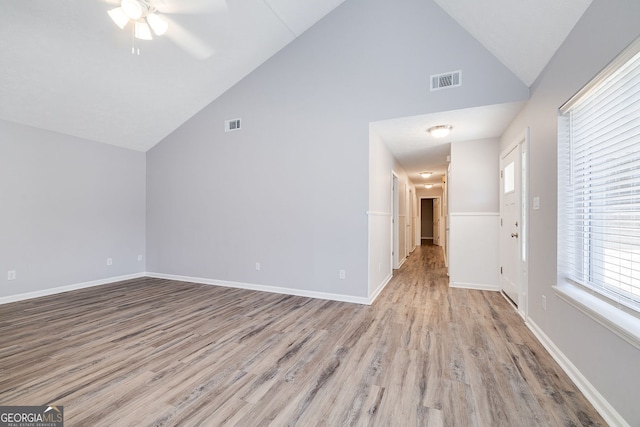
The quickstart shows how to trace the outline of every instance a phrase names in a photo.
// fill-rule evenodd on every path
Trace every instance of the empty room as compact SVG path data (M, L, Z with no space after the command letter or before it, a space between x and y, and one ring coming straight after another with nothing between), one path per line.
M0 14L0 426L37 417L69 426L293 426L640 426L640 120L640 3L635 0L526 0L518 2L456 0L4 0Z

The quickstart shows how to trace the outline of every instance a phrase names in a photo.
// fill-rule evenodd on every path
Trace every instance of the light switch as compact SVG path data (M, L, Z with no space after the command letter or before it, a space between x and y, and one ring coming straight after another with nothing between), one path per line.
M533 210L539 210L540 208L540 198L541 197L537 196L533 198Z

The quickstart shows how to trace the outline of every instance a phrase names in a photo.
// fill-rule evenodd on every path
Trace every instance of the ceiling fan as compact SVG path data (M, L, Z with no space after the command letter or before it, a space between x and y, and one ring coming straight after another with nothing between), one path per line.
M121 0L121 6L110 10L109 9L108 13L112 20L122 29L132 20L134 24L134 36L139 39L148 40L152 40L151 29L158 36L162 35L168 30L168 22L155 13L156 9L149 0Z
M133 40L132 53L136 54L135 39L144 40L153 40L152 32L157 36L167 35L172 41L199 59L205 59L211 56L214 50L200 39L192 34L177 23L165 15L159 14L182 13L210 13L222 9L226 9L226 0L183 0L174 6L166 0L106 0L111 3L117 2L119 6L109 10L107 13L119 28L124 29L131 23Z

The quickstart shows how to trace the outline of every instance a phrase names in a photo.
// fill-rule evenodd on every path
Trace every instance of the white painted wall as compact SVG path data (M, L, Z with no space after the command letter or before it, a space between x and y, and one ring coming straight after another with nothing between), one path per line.
M453 142L451 148L451 167L448 179L449 191L449 273L451 286L469 288L499 290L499 249L498 245L499 219L499 141L495 139L474 141Z
M368 296L376 295L392 277L391 253L392 249L391 235L392 201L391 189L392 181L391 173L394 165L394 158L380 137L374 132L370 130L369 159L369 177L370 181L369 192L369 209L368 213L369 235L369 263Z
M107 282L114 278L144 273L145 262L138 260L138 254L145 255L145 157L143 153L62 135L0 120L0 193L1 197L0 224L0 303L46 294L57 288L70 287L88 282ZM7 281L7 270L16 270L16 280ZM107 267L106 260L111 257L114 263Z
M393 156L383 141L374 131L370 131L369 158L369 171L370 183L369 192L370 208L368 212L369 232L369 297L376 296L392 276L391 252L392 248L392 193L391 189L393 173L398 177L399 220L397 226L399 234L399 264L403 262L416 245L406 245L406 241L413 242L412 235L414 233L413 220L415 216L415 200L412 208L409 197L415 198L416 188L409 178L406 172Z
M532 197L540 197L540 210L529 210L530 223L529 254L529 322L559 350L578 375L574 378L582 378L631 426L640 426L640 406L638 402L638 386L640 382L640 351L556 296L551 287L556 283L557 165L557 109L594 76L628 44L640 34L640 3L635 0L594 0L591 5L531 89L531 98L501 138L502 149L513 143L526 127L530 127L530 207ZM547 299L547 310L542 309L541 301L543 294Z
M453 142L451 146L451 176L449 182L449 208L452 213L499 212L499 184L499 169L499 141L495 139L475 141Z
M148 269L152 272L367 298L376 285L369 282L373 263L367 255L388 244L382 231L371 238L368 211L385 211L389 208L371 207L370 194L389 191L388 183L369 182L370 162L369 122L385 119L527 99L529 91L514 75L433 2L418 0L348 0L147 153L147 235ZM465 70L465 86L451 91L428 92L430 74L459 69ZM224 119L242 117L243 131L223 133ZM339 280L339 269L346 269L346 279ZM447 40L447 43L425 43L430 40ZM254 269L256 261L262 264L261 272Z

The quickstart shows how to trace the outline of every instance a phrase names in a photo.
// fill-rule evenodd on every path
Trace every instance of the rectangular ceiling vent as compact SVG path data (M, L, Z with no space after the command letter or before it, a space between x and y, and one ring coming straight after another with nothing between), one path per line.
M241 119L235 119L231 120L226 120L225 123L225 132L227 132L236 131L241 129Z
M449 88L458 87L462 85L461 78L461 70L457 70L459 71L455 71L431 76L431 91Z

